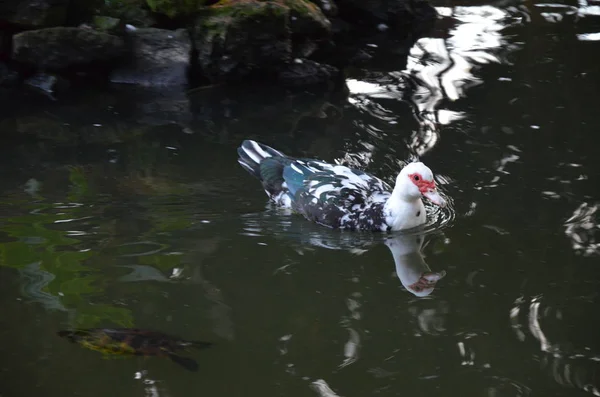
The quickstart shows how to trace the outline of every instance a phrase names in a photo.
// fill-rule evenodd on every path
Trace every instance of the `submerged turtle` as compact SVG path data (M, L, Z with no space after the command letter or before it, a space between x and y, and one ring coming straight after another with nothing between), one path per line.
M123 328L114 329L100 328L92 328L90 329L62 330L56 333L60 336L89 349L98 351L104 354L131 356L155 356L168 357L174 362L191 371L195 371L199 368L197 362L191 358L179 356L175 351L180 350L185 350L190 347L200 349L210 347L213 343L200 341L189 341L159 332L139 329Z

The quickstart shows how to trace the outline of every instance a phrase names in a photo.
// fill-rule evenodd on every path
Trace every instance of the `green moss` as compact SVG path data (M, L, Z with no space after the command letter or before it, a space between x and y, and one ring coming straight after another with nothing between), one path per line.
M124 26L120 19L106 16L93 16L92 23L95 29L105 32L111 33L114 32L118 32Z
M316 5L306 0L221 0L209 7L205 7L206 12L204 14L206 18L228 18L213 22L211 26L207 28L215 29L219 23L227 23L232 18L251 18L254 16L263 16L268 13L271 17L293 17L298 21L290 24L293 31L304 34L310 34L316 32L319 34L327 34L330 30L330 22Z
M237 23L262 20L267 23L285 16L289 13L289 9L276 2L272 2L252 0L222 0L217 3L209 7L205 8L198 26L204 36L211 39L217 36L223 38L231 25Z
M153 12L165 15L171 18L193 15L197 13L204 6L210 3L210 0L146 0L147 4Z

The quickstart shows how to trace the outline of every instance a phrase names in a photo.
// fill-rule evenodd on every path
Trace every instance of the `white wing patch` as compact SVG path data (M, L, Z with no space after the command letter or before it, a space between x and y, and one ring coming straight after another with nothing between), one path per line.
M254 152L246 149L244 147L244 151L255 163L260 164L260 163L264 158L260 156L258 152ZM255 147L261 151L261 152L265 152L261 149L254 143ZM265 153L267 158L271 156Z
M331 192L338 189L333 186L334 185L329 184L325 184L321 186L310 192L318 198L320 198L322 194Z
M271 157L271 155L265 151L255 142L254 141L250 141L250 143L252 147L263 159L266 158ZM250 153L249 152L245 152L248 153L250 156Z
M367 174L358 174L349 168L345 166L312 161L310 164L300 160L296 160L299 164L314 172L328 172L333 174L338 177L335 184L328 183L321 185L322 182L315 180L308 181L308 193L320 200L324 193L327 198L338 194L344 189L350 190L347 200L352 203L357 200L362 201L364 205L354 204L351 208L352 211L361 211L365 205L385 203L390 195L382 181ZM319 169L310 165L312 164L318 165ZM295 171L296 169L292 163Z
M290 166L294 171L300 174L304 175L304 172L293 163L291 163Z

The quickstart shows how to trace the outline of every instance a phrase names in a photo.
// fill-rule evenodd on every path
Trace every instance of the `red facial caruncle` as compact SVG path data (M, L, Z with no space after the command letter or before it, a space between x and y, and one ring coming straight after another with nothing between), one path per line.
M423 178L419 173L414 173L408 175L411 181L418 187L420 192L423 194L428 192L433 191L436 189L435 181L428 181L424 179Z

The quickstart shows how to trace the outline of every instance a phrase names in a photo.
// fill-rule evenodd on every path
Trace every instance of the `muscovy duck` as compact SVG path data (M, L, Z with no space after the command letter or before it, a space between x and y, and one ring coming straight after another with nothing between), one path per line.
M446 203L437 191L431 170L421 162L410 163L402 169L397 177L394 189L380 179L359 170L314 159L303 159L290 157L270 147L251 140L245 140L238 149L238 161L241 166L261 181L264 189L271 200L278 206L291 209L309 220L328 227L352 230L379 231L394 231L413 228L426 222L426 211L421 199L423 195L435 204L443 207Z

